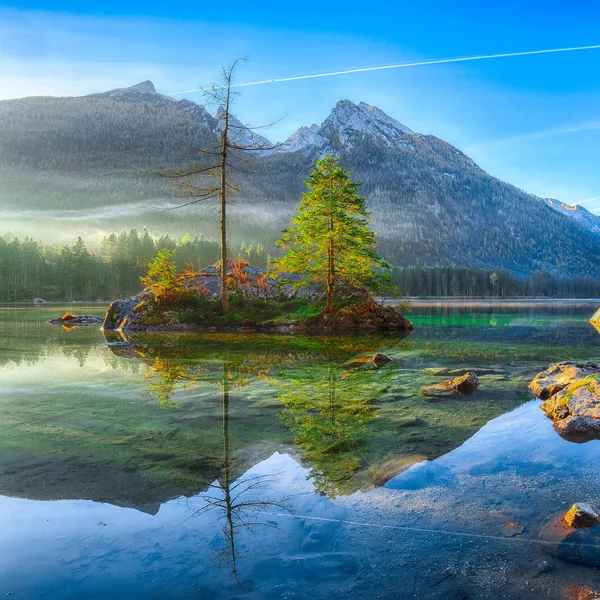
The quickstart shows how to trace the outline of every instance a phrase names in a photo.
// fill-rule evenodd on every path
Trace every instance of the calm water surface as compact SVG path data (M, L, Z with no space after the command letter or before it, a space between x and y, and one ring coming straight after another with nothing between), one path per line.
M598 572L584 566L569 565L543 553L537 541L541 524L576 501L600 502L599 440L577 445L561 439L525 388L534 374L556 360L600 360L600 336L587 321L598 306L593 303L416 303L411 316L416 330L410 337L303 337L235 335L150 335L107 339L95 328L63 329L43 322L62 313L64 307L0 307L0 593L16 599L317 598L560 598L568 585L598 586ZM481 387L470 397L431 403L419 394L420 387L443 380L434 368L471 369L480 373ZM356 368L355 358L377 351L388 353L395 361L380 368ZM105 308L77 306L77 312L102 314Z

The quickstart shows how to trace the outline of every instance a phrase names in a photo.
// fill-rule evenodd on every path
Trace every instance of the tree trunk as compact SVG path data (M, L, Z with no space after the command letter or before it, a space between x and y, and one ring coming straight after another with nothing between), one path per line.
M228 80L227 97L224 115L224 123L222 131L222 148L221 152L220 211L221 249L221 284L222 304L223 312L227 313L229 309L227 278L228 265L227 258L226 213L227 203L226 191L227 181L226 175L227 159L227 152L229 120L230 80Z
M328 267L327 290L327 305L325 311L328 312L332 312L333 307L335 279L334 252L334 244L331 232L333 228L331 220L329 224L330 234L328 253Z
M223 362L222 393L222 425L223 447L223 479L218 481L223 490L227 524L227 531L226 535L231 553L231 564L233 575L239 583L237 572L237 561L235 541L234 504L234 500L231 493L231 467L229 437L229 382L225 362Z

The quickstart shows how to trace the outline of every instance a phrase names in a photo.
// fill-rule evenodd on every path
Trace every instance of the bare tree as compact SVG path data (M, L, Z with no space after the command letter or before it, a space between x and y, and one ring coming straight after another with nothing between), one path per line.
M239 62L247 60L245 56L235 60L229 67L223 68L221 82L201 88L208 103L218 106L219 110L216 116L219 122L219 143L207 148L192 146L198 154L199 162L189 168L178 169L164 173L167 177L185 180L185 194L192 196L194 200L173 208L180 208L211 199L218 199L220 218L220 247L221 251L220 264L221 292L223 312L227 312L229 308L228 281L227 224L227 207L231 194L240 190L230 172L248 172L247 165L251 164L247 153L272 149L276 146L266 147L260 143L244 143L242 136L249 130L256 129L240 123L231 115L230 109L235 97L239 93L232 90L234 72Z
M234 458L230 446L229 415L231 391L242 387L247 383L243 381L234 382L230 381L236 367L224 359L221 365L219 380L215 381L221 391L223 456L217 463L221 473L205 492L194 499L203 501L203 505L194 511L180 523L214 510L218 512L223 522L222 531L225 544L215 549L215 558L219 567L227 565L231 568L231 574L238 584L243 587L238 574L238 560L242 557L236 542L236 536L239 530L245 529L251 532L260 527L280 529L277 525L261 517L272 515L275 510L294 516L287 497L270 498L266 496L271 486L277 483L279 473L251 475L239 475L235 478L233 472L244 470L243 464ZM174 405L170 401L167 406Z

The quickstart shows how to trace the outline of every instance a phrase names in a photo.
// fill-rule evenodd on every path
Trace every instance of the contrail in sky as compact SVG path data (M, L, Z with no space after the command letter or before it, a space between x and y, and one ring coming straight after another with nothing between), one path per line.
M421 61L417 62L368 67L314 74L282 78L276 78L244 83L233 84L232 87L244 87L309 79L383 70L414 67L480 60L534 55L600 49L600 45L586 46L518 52L488 55L449 58ZM199 92L198 88L171 93L170 95L178 95L195 92Z

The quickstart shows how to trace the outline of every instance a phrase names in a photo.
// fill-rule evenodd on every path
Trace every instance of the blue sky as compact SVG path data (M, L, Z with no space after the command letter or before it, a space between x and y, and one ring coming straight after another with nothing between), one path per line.
M333 2L189 2L38 1L0 2L0 99L32 95L80 95L128 85L150 78L162 93L191 89L215 79L221 66L244 54L251 59L238 70L239 82L432 59L600 44L600 3L592 1L509 1ZM583 205L600 215L600 50L518 57L362 73L244 88L236 110L242 120L257 124L283 119L266 134L273 140L283 140L302 124L321 123L340 98L373 103L417 132L436 134L462 149L490 173L531 192ZM185 95L199 101L199 94Z

